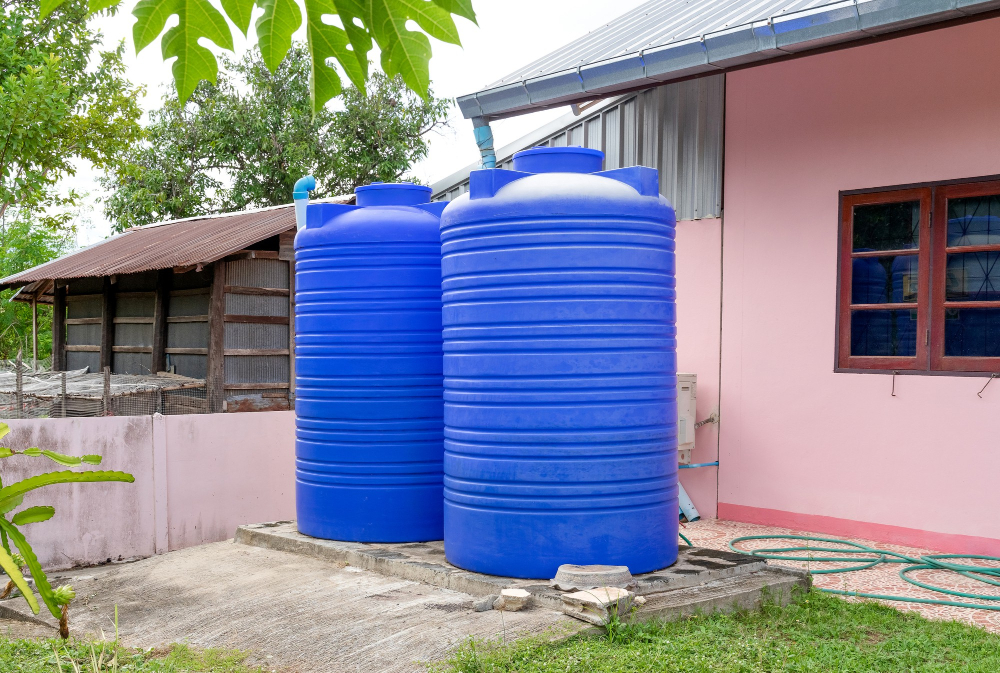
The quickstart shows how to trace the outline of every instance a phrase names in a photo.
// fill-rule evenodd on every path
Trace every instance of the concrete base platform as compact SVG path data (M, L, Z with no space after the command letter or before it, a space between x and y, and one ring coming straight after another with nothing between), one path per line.
M635 613L636 619L674 618L719 610L746 609L756 607L765 598L782 604L787 603L796 587L809 588L810 576L804 571L767 565L765 561L742 554L681 545L677 562L667 569L636 576L635 594L646 597L646 602ZM373 544L323 540L300 534L292 520L241 526L236 530L235 543L299 554L373 571L384 575L418 582L475 596L498 594L504 588L519 588L531 592L533 605L561 611L563 593L544 581L509 578L475 573L458 568L446 562L443 542L392 544Z

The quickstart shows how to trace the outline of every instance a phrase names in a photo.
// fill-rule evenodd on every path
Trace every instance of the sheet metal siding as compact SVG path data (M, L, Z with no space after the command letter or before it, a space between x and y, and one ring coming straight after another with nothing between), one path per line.
M237 286L275 288L287 289L289 285L289 273L287 261L276 259L243 259L230 262L226 265L227 284Z
M678 221L719 217L722 211L722 188L723 129L725 96L725 75L720 74L661 86L624 97L613 106L594 111L553 132L543 140L529 145L557 145L557 138L573 136L566 144L602 149L606 154L606 169L639 165L656 167L660 174L660 190L675 207ZM434 200L450 200L469 189L467 175L461 183L438 189ZM499 156L498 167L510 168L510 156Z
M261 316L289 316L289 297L275 296L267 296L232 294L227 294L225 300L225 314Z

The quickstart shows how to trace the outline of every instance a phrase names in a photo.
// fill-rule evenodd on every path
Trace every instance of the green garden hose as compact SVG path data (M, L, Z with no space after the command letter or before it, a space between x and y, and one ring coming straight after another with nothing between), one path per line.
M688 538L681 533L679 533L679 537L689 546L694 546Z
M830 574L863 570L885 563L907 564L899 571L899 576L908 583L938 593L981 601L1000 601L1000 595L966 593L934 586L910 577L909 573L921 570L942 570L954 572L976 581L1000 588L1000 557L965 554L946 554L926 555L915 558L901 553L878 549L847 540L797 535L756 535L735 538L729 544L730 549L739 553L765 559L819 563L858 563L849 567L811 570L811 574ZM1000 605L970 603L947 600L918 598L819 588L823 592L846 596L1000 611ZM748 550L737 548L738 543L751 540L790 540L807 541L804 546L779 547ZM948 562L957 559L971 559L995 562L998 566L992 567ZM786 555L801 552L814 553L818 552L840 554L844 556L794 556ZM814 542L834 544L841 547L817 546Z

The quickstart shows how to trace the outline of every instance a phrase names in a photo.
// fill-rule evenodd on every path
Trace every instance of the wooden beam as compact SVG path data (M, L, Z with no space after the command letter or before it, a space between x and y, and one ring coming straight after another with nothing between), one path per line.
M92 344L83 344L81 345L65 345L64 348L65 352L101 352L101 346Z
M289 355L289 349L224 349L224 355L229 356L270 356Z
M104 290L103 288L101 335L99 353L100 351L100 368L111 367L113 362L114 324L116 293L116 288L109 277L104 277Z
M139 354L152 353L153 349L151 347L139 346L113 346L111 350L115 353L137 353Z
M101 324L103 318L97 317L91 317L87 318L65 318L63 322L67 325L82 325Z
M167 323L185 323L208 322L210 317L206 314L204 315L176 316L169 316L165 319Z
M211 287L201 287L197 288L173 289L169 292L171 297L183 296L206 295L211 293Z
M213 264L213 280L209 311L209 337L206 385L206 393L209 403L209 412L214 413L223 412L224 394L224 374L225 370L224 349L225 327L224 317L225 313L225 296L228 289L226 283L226 262L218 261Z
M235 286L225 286L225 292L231 294L266 296L288 296L290 293L288 289L282 288L267 288L257 287Z
M65 296L65 301L68 303L76 301L80 301L84 300L101 298L104 296L100 293L86 294L82 294L74 295L65 293L65 285L63 288Z
M173 274L168 268L158 271L158 276L154 304L152 347L152 371L159 371L166 368L165 350L167 341L167 317Z
M122 317L116 317L112 320L114 324L154 324L154 317L138 317L124 316Z
M226 314L224 322L235 323L269 324L280 325L285 325L289 324L289 318L286 316L268 316L244 315Z
M125 291L123 292L116 292L116 296L120 298L151 298L155 297L155 291Z
M32 372L36 372L38 367L38 344L39 346L38 335L37 294L32 296L31 306L32 310Z
M243 250L226 256L226 261L235 261L245 259L278 259L279 253L278 251L268 250Z
M209 348L179 347L168 347L164 349L165 354L177 355L175 354L198 355L209 355Z
M65 347L66 323L66 288L57 284L53 289L53 308L52 327L53 331L52 352L52 369L56 371L63 371L66 367Z

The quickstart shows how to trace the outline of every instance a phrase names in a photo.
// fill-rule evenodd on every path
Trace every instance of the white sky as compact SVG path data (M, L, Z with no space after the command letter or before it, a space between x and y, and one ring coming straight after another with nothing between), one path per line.
M463 48L432 40L433 56L430 65L432 86L437 97L453 98L473 92L582 35L625 13L646 0L474 0L479 26L457 17ZM171 81L170 64L162 61L158 40L136 57L131 36L133 0L127 0L118 16L95 21L109 47L125 38L128 76L133 82L146 85L147 93L143 105L146 110L158 108L165 84ZM479 156L473 139L471 122L463 119L455 106L449 129L431 139L429 157L414 168L415 175L428 184L478 160ZM68 180L66 186L88 193L89 209L81 222L79 244L85 245L102 239L111 232L97 199L103 192L96 180L98 173L88 166L81 166L77 176ZM499 121L492 124L497 148L510 142L566 112L566 107ZM234 28L237 52L242 53L249 45ZM304 40L304 30L300 30L297 39ZM177 23L174 16L167 26ZM262 11L257 7L255 17Z

